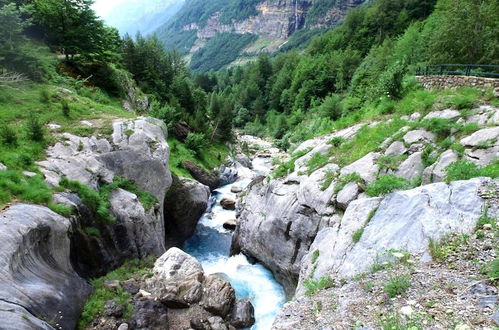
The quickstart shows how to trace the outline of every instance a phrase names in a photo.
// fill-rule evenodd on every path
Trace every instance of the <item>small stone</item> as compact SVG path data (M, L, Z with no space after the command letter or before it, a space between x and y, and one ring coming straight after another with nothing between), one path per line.
M118 289L120 286L120 282L117 280L109 280L104 282L104 287L111 289Z
M224 209L229 210L235 210L236 208L236 202L234 199L228 198L223 198L220 202L221 205Z
M80 123L85 126L89 127L93 127L93 124L91 122L87 121L81 121Z
M235 230L237 226L237 221L233 219L232 220L228 220L223 224L223 228L229 230Z
M411 317L414 312L413 308L410 306L405 306L400 309L400 313L406 316Z
M33 177L37 175L36 173L28 171L23 171L22 174L29 177Z
M399 259L402 259L404 256L404 254L399 252L396 252L392 253L393 256Z
M492 229L492 225L490 224L484 224L483 227L483 229L487 230L491 230Z
M107 316L119 318L123 316L124 310L122 306L120 306L114 299L106 302L105 307L104 305L105 312Z
M451 309L447 309L446 312L446 314L453 314L453 311Z
M413 300L409 300L408 302L407 300L407 304L411 306L413 306L417 304L417 301Z
M232 186L231 188L231 192L234 193L238 193L242 192L243 189L239 186Z
M129 329L129 325L126 323L122 323L118 328L118 330L127 330Z
M455 330L471 330L471 329L468 325L464 324L458 324L455 328Z
M148 292L144 290L140 289L138 293L141 297L147 297L151 296L151 293Z
M48 126L50 130L55 131L59 130L61 127L60 125L54 124L50 124L46 125Z
M0 171L3 171L9 169L2 163L0 163Z

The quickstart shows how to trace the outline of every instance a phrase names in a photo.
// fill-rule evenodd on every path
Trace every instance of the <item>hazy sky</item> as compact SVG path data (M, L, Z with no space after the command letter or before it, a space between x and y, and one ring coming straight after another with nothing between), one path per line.
M93 7L96 12L99 16L106 16L114 7L123 2L128 1L126 0L95 0Z

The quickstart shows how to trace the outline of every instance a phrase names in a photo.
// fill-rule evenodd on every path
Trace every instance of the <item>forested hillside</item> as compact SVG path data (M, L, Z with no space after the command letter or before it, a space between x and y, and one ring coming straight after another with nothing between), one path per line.
M311 37L322 33L326 29L338 25L343 19L348 10L363 4L365 0L321 0L317 1L307 0L288 0L284 1L270 0L265 1L261 0L244 1L238 0L223 0L209 1L191 0L186 2L177 15L168 21L156 31L157 36L164 44L166 48L177 48L181 54L193 56L192 68L197 71L204 71L217 70L232 63L236 63L252 61L259 53L274 53L283 50L302 48L308 45ZM222 38L229 47L233 41L234 47L229 55L224 48L217 48ZM203 61L203 65L198 64Z
M402 1L377 0L367 7L360 7L350 11L341 26L313 39L303 55L293 51L272 57L263 55L253 64L221 71L215 74L200 74L196 80L216 82L211 89L232 105L235 125L250 134L269 135L279 139L281 147L289 147L290 142L297 142L365 118L370 118L395 112L410 113L417 107L433 101L429 100L430 96L419 90L414 79L415 70L418 66L433 63L472 63L499 64L499 46L497 39L499 28L497 17L499 5L496 1L457 1L452 0Z

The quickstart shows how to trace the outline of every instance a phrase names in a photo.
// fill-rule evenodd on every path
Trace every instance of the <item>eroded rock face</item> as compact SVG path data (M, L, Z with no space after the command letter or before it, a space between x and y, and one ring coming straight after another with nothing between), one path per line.
M212 191L218 187L220 183L220 179L214 174L208 172L193 162L187 160L182 162L183 166L192 176L195 179L201 183L209 187Z
M90 285L75 273L70 261L70 236L73 231L70 220L59 215L44 207L22 204L16 204L0 214L0 239L2 246L0 257L0 306L0 327L7 329L52 329L44 320L57 323L64 329L71 329L75 327L81 310L91 291Z
M165 207L166 247L181 246L185 240L191 236L194 232L201 215L206 211L210 194L210 188L194 180L183 178L174 177L172 185L167 194L164 203Z
M498 180L477 178L466 181L457 181L449 184L440 183L423 186L411 190L395 192L383 198L360 199L351 203L341 221L338 225L321 231L312 245L309 253L303 260L297 294L304 294L303 281L311 278L316 279L326 276L350 277L366 271L374 264L387 260L386 251L391 249L402 250L429 258L428 249L428 238L439 239L448 233L468 233L474 230L476 223L483 213L487 200L482 198L480 192L482 188L495 190L499 184ZM364 227L363 233L357 244L352 240L353 233ZM313 263L312 253L319 250L320 257ZM375 215L369 220L370 213Z

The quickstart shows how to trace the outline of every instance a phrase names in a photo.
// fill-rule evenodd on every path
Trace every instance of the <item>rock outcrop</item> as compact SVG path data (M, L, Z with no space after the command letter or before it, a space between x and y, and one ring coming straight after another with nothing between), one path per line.
M78 319L79 314L91 290L86 281L77 275L71 264L70 255L70 236L74 231L70 220L59 215L44 207L21 204L16 204L0 214L0 239L2 243L2 248L0 254L0 307L0 328L5 329L52 329L52 325L58 324L60 329L73 329Z
M483 193L490 190L493 194L499 186L499 181L485 178L478 178L466 181L456 181L449 184L439 183L423 186L411 190L395 192L383 198L369 198L356 200L350 204L340 222L334 226L320 231L310 249L309 254L303 259L300 275L300 281L297 291L298 295L304 293L303 281L310 279L316 280L325 276L344 278L353 276L367 271L375 264L390 261L391 256L388 252L392 250L404 251L421 256L425 259L429 259L429 239L439 240L447 234L456 233L468 234L474 230L477 222L490 204ZM364 229L358 243L353 238L355 232ZM493 218L499 214L488 214ZM313 257L314 253L320 257Z
M166 245L168 247L176 246L178 247L182 245L184 241L192 235L202 214L207 210L210 193L210 188L194 180L183 178L173 177L173 183L167 194L164 202L165 206Z
M471 230L482 212L485 201L478 196L478 187L487 183L498 184L484 179L476 179L461 183L430 185L443 181L447 176L446 168L455 161L466 160L482 167L491 164L497 156L497 127L486 127L472 134L452 131L449 139L461 144L450 149L437 142L437 134L423 128L434 118L456 121L460 123L472 122L493 126L498 109L493 107L480 107L466 114L450 109L432 112L425 117L418 113L403 118L407 125L381 143L378 147L352 163L342 167L335 164L334 153L335 144L355 137L364 125L359 124L340 131L303 142L294 151L303 155L295 161L294 171L281 178L259 179L250 184L244 200L238 203L240 210L232 246L232 253L242 252L255 258L271 269L277 279L285 288L288 295L292 295L300 277L299 293L303 293L302 282L312 274L314 279L330 274L352 275L363 270L362 264L369 265L383 249L408 249L412 252L425 252L428 237L437 239L447 233ZM383 175L391 175L406 180L407 186L421 183L425 185L408 192L397 192L386 197L368 198L365 192L368 186ZM320 241L330 264L311 265L312 255ZM322 168L310 169L311 160L317 153L327 160ZM363 228L368 223L360 242L352 244L352 235ZM383 210L386 222L375 222ZM354 258L349 249L363 250ZM392 235L385 233L385 228L391 227L394 231ZM380 123L375 122L367 125L372 128ZM373 240L365 244L371 232ZM343 244L342 237L349 242ZM461 153L453 150L464 149Z

